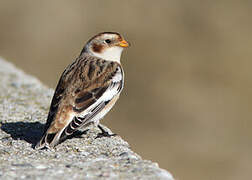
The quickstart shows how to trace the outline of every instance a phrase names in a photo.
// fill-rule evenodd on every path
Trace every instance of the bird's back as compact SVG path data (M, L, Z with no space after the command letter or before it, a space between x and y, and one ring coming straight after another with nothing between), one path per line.
M87 53L83 53L80 57L76 59L73 63L68 66L62 74L55 91L51 104L48 116L43 135L41 139L36 146L36 149L40 149L44 147L52 146L52 147L56 145L69 134L63 132L70 123L75 120L74 118L79 116L85 114L87 109L92 106L95 106L99 99L108 89L113 83L113 79L117 76L118 72L122 72L118 82L116 81L118 87L116 91L120 92L122 88L123 84L123 71L121 66L119 63L111 61L107 61L103 59L92 56ZM72 133L80 127L76 127L70 132ZM104 104L104 101L99 102Z

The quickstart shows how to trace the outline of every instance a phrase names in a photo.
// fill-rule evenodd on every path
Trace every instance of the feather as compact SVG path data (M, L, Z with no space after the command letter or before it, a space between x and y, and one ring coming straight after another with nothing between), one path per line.
M86 53L84 53L70 65L66 69L63 73L56 88L51 104L47 120L42 138L37 144L35 148L40 149L46 147L51 148L58 144L62 139L71 134L80 128L92 122L97 124L98 121L110 110L122 89L123 85L123 71L121 66L119 63L111 61L107 61L103 59L97 58ZM109 104L111 107L105 107ZM110 103L110 101L114 102Z

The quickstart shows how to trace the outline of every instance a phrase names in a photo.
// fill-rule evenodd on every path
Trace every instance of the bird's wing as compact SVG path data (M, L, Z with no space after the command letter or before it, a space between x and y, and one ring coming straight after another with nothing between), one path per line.
M63 136L70 135L79 128L91 122L94 117L105 108L105 107L121 90L123 86L123 71L119 63L89 57L85 57L80 60L77 60L64 71L55 92L51 105L46 125L44 134L40 142L37 144L36 148L40 149L42 147L47 146L52 147L56 145Z

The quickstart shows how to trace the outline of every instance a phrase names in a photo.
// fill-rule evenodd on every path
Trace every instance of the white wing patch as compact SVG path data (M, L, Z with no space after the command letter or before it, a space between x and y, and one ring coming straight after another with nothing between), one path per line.
M116 73L112 79L112 81L109 87L108 88L98 100L88 108L79 115L77 116L81 118L92 116L94 109L102 103L105 103L112 100L115 96L119 95L121 91L123 86L123 72L121 68L117 68L119 69L116 72ZM103 118L109 111L113 106L114 104L110 107L102 108L96 115L84 123L85 124L92 122L93 122L97 125L99 124L99 120ZM122 86L121 88L118 87Z

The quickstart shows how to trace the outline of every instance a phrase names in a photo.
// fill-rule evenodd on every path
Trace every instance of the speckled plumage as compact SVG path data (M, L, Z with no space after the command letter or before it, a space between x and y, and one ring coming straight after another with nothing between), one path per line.
M123 70L119 62L111 60L107 60L97 57L88 51L84 51L72 64L67 67L61 76L55 91L51 104L50 109L45 127L44 134L36 146L37 150L46 147L55 147L60 141L60 140L71 134L79 128L90 124L91 123L99 124L99 120L112 108L118 98L123 86Z

